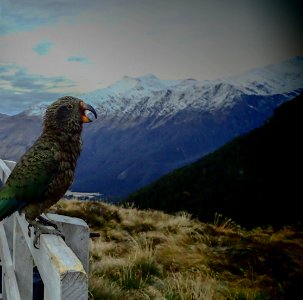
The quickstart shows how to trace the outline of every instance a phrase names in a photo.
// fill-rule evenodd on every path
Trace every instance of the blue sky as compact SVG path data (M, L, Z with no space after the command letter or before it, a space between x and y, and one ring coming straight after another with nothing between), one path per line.
M55 44L51 41L45 40L41 40L36 46L32 48L37 54L42 55L46 55L50 52L54 45Z
M79 95L111 84L126 75L136 77L151 73L163 79L195 78L199 80L218 78L237 74L252 68L280 62L290 57L303 54L303 22L302 17L303 5L301 0L135 0L16 0L0 0L0 112L13 114L21 111L29 105L42 101L51 101L62 95Z

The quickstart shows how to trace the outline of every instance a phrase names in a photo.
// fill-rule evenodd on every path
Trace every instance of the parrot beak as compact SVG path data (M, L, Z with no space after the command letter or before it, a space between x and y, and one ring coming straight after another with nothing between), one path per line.
M81 119L83 123L88 123L93 121L86 115L86 111L89 111L93 113L95 117L96 118L97 118L97 114L95 110L91 105L87 104L83 101L80 102Z

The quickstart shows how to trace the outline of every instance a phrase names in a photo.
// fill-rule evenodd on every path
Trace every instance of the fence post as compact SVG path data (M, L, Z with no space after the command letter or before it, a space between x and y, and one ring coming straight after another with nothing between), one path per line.
M11 172L11 170L5 162L1 158L0 160L0 178L3 184L5 183Z
M8 244L2 221L0 224L0 238L1 242L0 245L0 249L1 259L5 258L5 263L2 264L3 270L3 288L4 292L3 295L4 299L7 299L22 300L20 296L19 290L17 282L13 264Z
M17 299L18 295L20 298L20 295L14 270L12 258L13 246L13 219L12 215L9 219L8 217L5 222L0 222L0 232L1 230L0 239L0 245L2 249L0 249L0 253L2 258L6 255L10 254L7 259L6 266L2 265L2 300L10 299L10 297L14 297ZM12 170L15 166L17 162L5 160L0 159L0 179L4 185ZM13 286L11 287L16 290L12 296L12 291L6 292L5 286L8 286L8 284Z
M73 251L82 263L82 264L87 274L88 273L89 265L89 228L87 224L84 220L77 218L49 213L47 213L47 218L57 223L58 229L62 232L65 237L65 242Z
M14 214L14 232L13 255L13 262L20 294L22 300L32 300L33 294L33 260L30 251L27 246L26 242L19 224Z

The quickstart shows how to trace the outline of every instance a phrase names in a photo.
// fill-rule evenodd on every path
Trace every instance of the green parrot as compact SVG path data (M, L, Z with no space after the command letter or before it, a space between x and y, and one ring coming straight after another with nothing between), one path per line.
M48 107L45 113L43 131L41 135L33 145L21 158L13 170L5 184L0 191L0 221L7 217L16 211L24 212L29 225L34 227L35 231L34 247L35 246L41 233L48 233L61 235L54 223L40 216L45 210L57 202L65 193L73 181L76 163L81 151L81 135L83 124L91 122L91 119L85 114L88 111L92 112L97 119L97 114L94 108L83 101L83 100L69 96L60 98ZM56 228L53 230L49 229L44 225L50 225Z

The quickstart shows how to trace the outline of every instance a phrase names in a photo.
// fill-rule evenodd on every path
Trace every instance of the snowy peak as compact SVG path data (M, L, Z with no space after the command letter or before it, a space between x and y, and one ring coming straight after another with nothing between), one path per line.
M180 82L180 80L162 80L158 78L152 74L148 74L141 77L136 77L124 76L123 78L102 90L107 90L114 94L124 94L130 92L138 91L142 90L157 91L161 90L167 87L172 87L178 85Z
M179 84L182 80L162 80L158 78L152 74L148 74L141 77L135 77L125 76L120 80L115 83L104 89L112 94L121 94L125 95L130 94L141 91L150 92L150 93L160 91L166 88L173 87Z
M134 89L138 88L139 82L136 78L133 78L128 76L124 76L122 79L111 85L106 89L112 90L111 91L111 92L119 94L121 93L125 93L133 89Z
M171 87L174 87L180 84L181 80L162 80L156 77L155 75L151 74L147 74L147 75L140 77L137 78L141 85L144 89L149 89L155 91L163 90L163 89Z
M21 114L25 114L29 116L33 116L42 117L44 115L47 108L51 102L47 103L43 103L37 104L31 106L26 110Z
M9 116L8 115L1 113L0 114L0 118L4 118Z
M255 69L246 72L238 76L228 78L227 81L242 87L246 92L261 95L280 94L287 93L294 90L299 89L303 87L303 56L298 56L274 65L269 65L263 68Z

